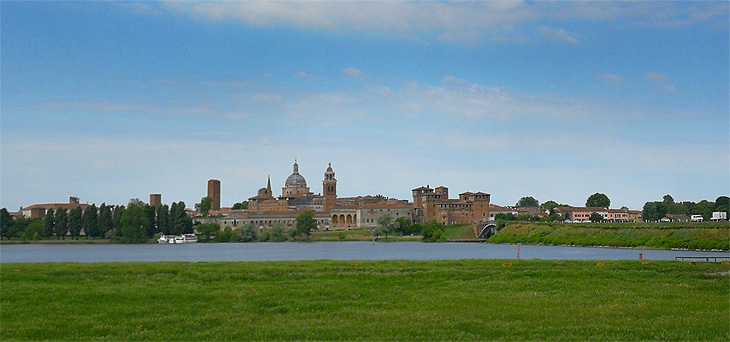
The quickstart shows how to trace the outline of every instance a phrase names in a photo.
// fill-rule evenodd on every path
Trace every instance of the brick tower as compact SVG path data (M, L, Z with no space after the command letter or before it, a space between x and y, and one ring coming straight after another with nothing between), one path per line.
M337 181L335 178L335 174L331 166L330 162L327 169L324 174L323 187L324 202L323 203L323 209L325 212L329 212L336 206L337 190Z
M213 200L211 206L211 211L216 211L220 210L220 181L218 180L212 179L208 181L208 186L207 197L209 197Z

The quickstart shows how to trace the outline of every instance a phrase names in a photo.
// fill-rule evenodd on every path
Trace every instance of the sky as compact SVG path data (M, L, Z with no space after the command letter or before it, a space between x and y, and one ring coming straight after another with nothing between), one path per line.
M377 195L412 200L411 189L426 185L449 187L452 198L464 191L491 193L491 203L512 206L523 196L581 207L592 193L605 193L613 206L637 209L670 193L676 201L698 201L730 194L729 14L728 2L536 2L532 1L448 2L312 2L130 2L3 1L0 5L0 206L12 211L37 203L65 203L71 195L86 203L126 204L132 197L148 201L151 193L161 193L163 203L183 201L191 208L206 195L208 179L220 179L222 207L254 197L270 175L275 194L279 193L296 160L313 193L322 193L321 180L329 162L336 173L339 196Z

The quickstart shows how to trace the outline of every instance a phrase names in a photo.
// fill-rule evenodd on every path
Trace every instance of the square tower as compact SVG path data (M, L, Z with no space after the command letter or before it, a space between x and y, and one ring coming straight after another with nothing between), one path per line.
M211 206L211 211L216 211L220 210L220 181L215 179L208 180L208 187L207 196L213 200Z

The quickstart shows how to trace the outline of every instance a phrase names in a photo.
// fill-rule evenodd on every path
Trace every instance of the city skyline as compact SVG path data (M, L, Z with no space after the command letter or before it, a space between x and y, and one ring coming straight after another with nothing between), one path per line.
M424 185L449 187L453 193L480 191L492 194L492 204L513 205L523 196L580 206L594 192L606 193L614 206L636 209L669 193L678 201L712 200L730 192L728 2L495 2L473 3L427 2L2 2L2 48L0 206L13 210L36 203L64 202L72 195L84 202L121 204L159 192L164 202L185 201L190 208L204 196L208 179L221 180L221 207L248 199L271 178L274 188L282 186L296 157L313 193L320 193L322 177L330 161L337 175L339 196L378 195L409 200L411 189Z

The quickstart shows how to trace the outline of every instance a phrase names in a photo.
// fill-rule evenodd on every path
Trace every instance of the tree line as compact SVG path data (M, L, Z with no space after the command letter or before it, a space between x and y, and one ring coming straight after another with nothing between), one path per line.
M22 216L12 218L6 208L0 209L0 237L5 239L20 238L24 240L55 239L64 239L68 236L73 240L79 239L82 235L87 239L108 239L125 243L138 243L143 242L159 233L177 235L189 233L193 233L192 219L187 215L184 202L174 202L170 205L151 206L137 199L133 199L125 206L107 205L103 203L98 207L94 204L87 206L84 210L81 205L69 210L65 208L49 209L43 218L29 219Z
M670 195L665 195L661 201L646 202L643 208L642 217L644 221L658 221L670 215L702 215L705 220L710 220L712 212L726 212L730 217L730 198L727 196L720 196L713 203L707 200L703 200L697 203L689 201L679 202L675 202L674 198Z

